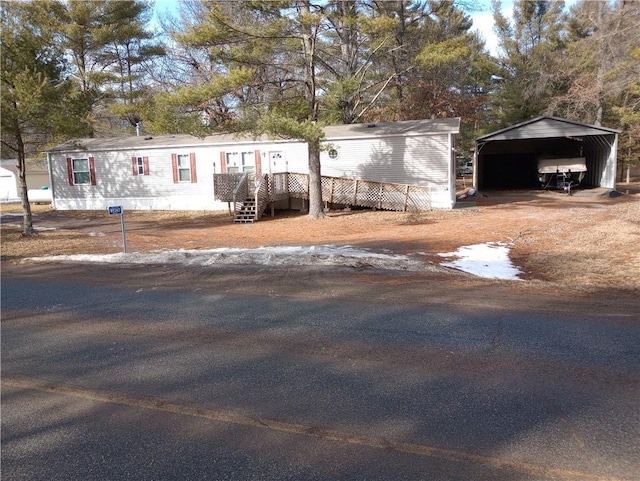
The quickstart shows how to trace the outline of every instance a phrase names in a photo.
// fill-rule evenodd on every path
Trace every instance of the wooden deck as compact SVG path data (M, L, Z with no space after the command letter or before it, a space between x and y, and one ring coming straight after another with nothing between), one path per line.
M270 176L265 174L254 182L248 174L214 174L213 178L215 199L233 206L234 222L253 222L259 220L269 205L273 208L277 201L294 198L308 200L309 194L309 175L296 173L278 173ZM430 188L422 186L376 182L335 177L322 176L322 199L327 205L334 204L365 207L397 211L422 211L431 209Z

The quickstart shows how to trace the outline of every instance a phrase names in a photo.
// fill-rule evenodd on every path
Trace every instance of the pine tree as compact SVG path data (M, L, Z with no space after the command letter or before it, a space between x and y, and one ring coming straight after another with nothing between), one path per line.
M158 96L153 108L158 114L154 127L163 131L180 130L200 135L212 130L242 131L304 141L308 144L310 182L309 219L325 217L321 194L320 152L323 132L319 122L319 69L318 52L324 27L323 18L324 9L305 0L269 2L204 2L197 8L200 18L187 21L173 37L189 53L188 58L202 74L191 83L176 89L169 94ZM215 107L222 100L227 105L234 106L229 114L221 117ZM206 50L206 56L199 55L198 49ZM208 122L202 122L203 114Z
M497 118L498 128L526 120L545 113L550 99L561 87L555 62L564 49L566 23L562 2L546 0L517 0L513 6L513 23L500 12L501 5L498 0L494 0L493 7L497 33L502 54L499 59L500 72L493 103L493 115Z
M570 10L568 40L565 54L557 63L556 68L566 84L566 90L558 93L551 99L549 110L555 114L584 122L620 128L619 160L629 165L637 162L640 143L640 92L639 84L640 68L640 3L626 1L608 2L584 1L576 4Z
M60 46L60 25L56 20L62 13L64 6L58 1L40 1L36 2L3 2L0 7L2 25L1 40L1 118L3 151L9 151L16 155L19 175L19 188L24 214L23 235L34 235L34 231L26 181L26 169L27 157L39 154L41 149L58 135L66 136L72 133L82 133L86 127L80 120L84 113L78 92L64 74L64 56Z
M94 134L99 134L103 131L118 132L122 127L112 122L113 115L125 121L125 127L136 126L141 120L144 100L150 80L153 61L164 54L164 50L147 28L151 9L150 3L139 0L69 0L65 5L61 23L63 27L63 46L70 60L69 70L81 90L86 109L89 113L89 119L94 127Z

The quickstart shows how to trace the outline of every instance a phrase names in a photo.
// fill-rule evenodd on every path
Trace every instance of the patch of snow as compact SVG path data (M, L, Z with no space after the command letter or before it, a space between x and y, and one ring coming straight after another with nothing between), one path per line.
M34 225L36 226L33 226L35 231L50 231L57 230L56 228L50 227L45 227ZM22 224L8 223L2 223L3 228L4 227L13 227L22 229L23 225Z
M204 250L185 250L155 251L147 253L122 253L98 255L92 254L61 255L30 258L25 260L40 262L122 263L137 264L178 264L194 266L208 266L232 264L252 264L272 266L324 265L355 267L371 267L385 269L416 271L434 270L438 267L413 257L405 255L381 253L349 246L322 245L320 246L294 246L262 247L253 249L223 248Z
M460 247L457 251L448 253L438 254L443 257L456 259L441 263L442 266L453 268L484 278L514 280L520 280L518 276L523 273L517 267L513 266L509 257L509 246L503 243L486 243Z
M367 267L392 270L421 271L438 270L439 267L424 259L425 254L407 255L372 251L351 246L320 245L316 246L287 246L263 247L251 249L233 248L222 248L203 250L177 250L155 251L147 253L83 254L48 256L29 258L24 261L45 262L147 264L175 264L204 267L217 265L250 264L270 266L328 266ZM462 247L455 252L439 255L443 257L455 257L455 260L444 262L439 265L463 271L480 277L500 279L518 279L519 270L511 264L508 255L508 246L498 243L490 243Z

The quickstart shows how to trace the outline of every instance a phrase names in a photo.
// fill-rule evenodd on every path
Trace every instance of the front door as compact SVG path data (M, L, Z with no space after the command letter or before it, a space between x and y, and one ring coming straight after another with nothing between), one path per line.
M274 173L282 173L288 171L288 164L285 158L284 152L280 151L269 152L269 172L273 174Z

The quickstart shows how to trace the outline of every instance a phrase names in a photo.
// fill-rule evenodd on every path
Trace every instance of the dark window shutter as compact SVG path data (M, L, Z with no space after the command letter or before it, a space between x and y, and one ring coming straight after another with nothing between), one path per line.
M178 175L178 167L177 154L171 154L173 170L173 179L174 183L178 183L179 182Z
M65 160L67 160L67 165L68 177L69 185L73 186L74 184L73 167L73 163L72 158L69 157Z
M143 167L144 175L149 175L149 158L147 157L143 157Z
M90 180L91 185L96 185L96 177L95 164L94 157L89 157Z
M192 184L197 182L196 165L196 158L195 153L191 153L189 154L190 158L190 166L191 180Z
M221 151L220 153L220 157L221 173L227 173L226 153L227 152Z
M138 168L137 161L137 157L132 157L132 163L133 175L136 176L138 175Z
M261 156L261 155L259 150L255 150L255 160L256 174L256 178L258 178L262 175Z

